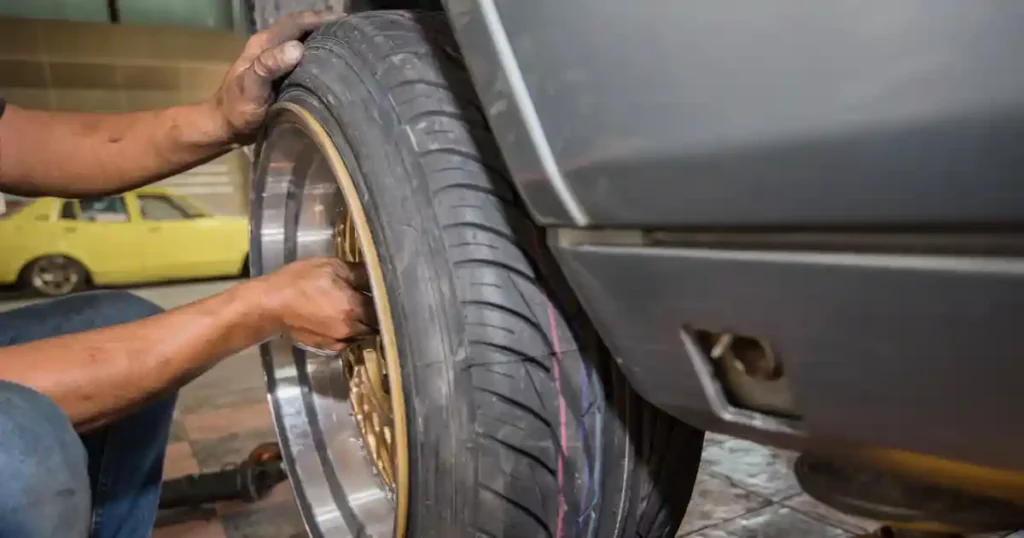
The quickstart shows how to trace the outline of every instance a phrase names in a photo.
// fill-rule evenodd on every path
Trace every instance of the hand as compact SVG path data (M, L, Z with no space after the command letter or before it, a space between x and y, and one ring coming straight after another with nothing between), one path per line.
M325 11L304 11L290 14L280 19L268 28L253 35L247 42L240 57L229 70L213 100L218 114L222 116L227 138L233 142L241 144L251 143L259 128L273 99L272 82L294 69L301 59L304 49L301 39L315 28L344 15Z
M377 332L377 326L372 298L367 291L369 287L367 275L361 265L345 263L335 258L311 258L292 263L262 278L262 305L280 331L287 333L295 342L330 351L340 351L348 346L347 339Z

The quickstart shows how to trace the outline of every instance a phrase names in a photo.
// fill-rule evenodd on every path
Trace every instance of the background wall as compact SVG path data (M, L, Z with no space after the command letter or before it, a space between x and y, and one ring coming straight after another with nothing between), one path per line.
M229 29L215 30L183 26L144 24L112 24L102 21L0 17L0 94L14 105L38 109L89 112L114 112L151 109L196 102L210 97L219 85L226 70L238 56L246 37ZM236 151L209 164L165 182L217 214L244 214L247 210L248 157L242 152ZM92 4L65 0L65 4L73 3L80 8ZM17 2L18 6L36 2Z
M171 25L228 30L238 27L236 20L243 10L242 0L1 0L0 5L0 16L20 18L31 18Z

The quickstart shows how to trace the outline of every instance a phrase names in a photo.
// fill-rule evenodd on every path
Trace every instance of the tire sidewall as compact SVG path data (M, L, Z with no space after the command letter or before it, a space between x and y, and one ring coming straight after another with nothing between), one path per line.
M309 112L331 136L348 168L365 211L377 249L394 320L407 418L409 465L408 535L445 538L459 535L466 527L466 513L473 510L471 497L460 494L474 485L472 460L456 461L452 455L472 454L472 420L467 377L461 374L460 363L467 356L461 315L456 296L453 272L447 259L441 227L435 214L425 174L386 93L374 79L359 79L354 73L371 73L371 69L343 47L311 50L283 86L280 102L294 102ZM348 69L317 69L319 62L336 60L339 53L352 67ZM314 95L325 96L330 102L330 109ZM453 477L450 483L438 481L443 477Z

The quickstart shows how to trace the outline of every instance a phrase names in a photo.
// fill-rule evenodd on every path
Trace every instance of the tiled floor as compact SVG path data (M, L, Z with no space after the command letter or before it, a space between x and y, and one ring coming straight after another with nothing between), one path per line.
M701 470L689 509L677 536L691 538L832 538L847 537L872 529L868 522L838 514L801 493L789 471L794 455L738 439L708 434ZM165 467L167 477L218 469L243 459L254 446L274 439L256 350L248 350L223 362L181 391ZM223 504L203 513L164 513L160 520L183 516L190 518L155 529L154 538L293 538L306 537L287 483L278 486L268 498L254 505ZM141 294L167 307L223 289L229 283L202 283L141 290ZM1024 538L1024 533L1015 533L1013 538Z
M694 538L800 537L805 538L837 538L868 530L868 523L838 515L801 494L789 470L793 456L742 440L713 435L708 435L702 468L688 514L679 531L679 536ZM172 443L169 447L166 469L168 477L202 470L213 470L241 459L256 445L273 438L256 352L250 350L223 363L188 387L181 394ZM217 506L214 519L163 527L157 530L155 538L189 537L274 538L293 536L303 529L290 498L287 485L283 485L268 499L255 506Z
M869 531L874 528L869 522L839 514L801 493L790 471L794 455L738 439L709 434L706 440L701 470L688 512L678 532L678 537L695 538L842 538ZM273 438L256 353L249 351L225 362L183 391L166 466L168 477L198 470L212 470L243 458L253 446ZM254 506L220 506L215 509L217 517L205 522L192 522L158 529L154 538L274 538L302 536L302 527L286 484L277 488L271 497Z

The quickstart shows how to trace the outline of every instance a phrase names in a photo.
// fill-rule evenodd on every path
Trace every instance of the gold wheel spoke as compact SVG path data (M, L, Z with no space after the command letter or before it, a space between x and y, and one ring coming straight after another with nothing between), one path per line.
M395 425L386 359L380 337L350 347L343 358L346 362L344 369L348 379L352 409L362 438L363 446L383 482L393 493L396 486L394 465L395 457ZM334 243L336 256L349 263L359 263L365 260L360 245L359 237L350 212L346 210L336 227Z

